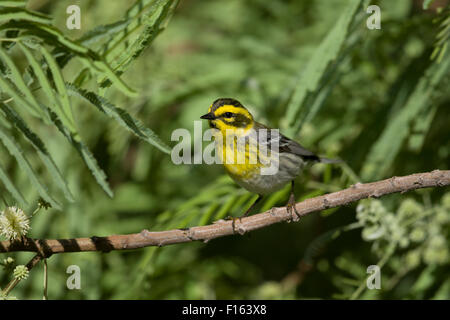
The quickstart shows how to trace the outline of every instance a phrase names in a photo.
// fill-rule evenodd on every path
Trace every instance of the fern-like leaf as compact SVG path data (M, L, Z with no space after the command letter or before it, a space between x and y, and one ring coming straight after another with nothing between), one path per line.
M50 173L57 186L61 189L68 200L72 202L74 201L74 199L67 185L67 184L55 163L53 159L47 150L42 140L32 131L29 128L23 119L14 110L4 103L0 103L0 108L3 112L10 123L14 123L17 129L21 131L23 134L33 146L36 150L41 159L46 167Z
M0 21L9 21L13 19L18 20L23 20L35 22L40 23L47 24L51 23L51 18L41 13L37 12L32 12L27 10L23 8L14 8L16 7L2 8L0 6Z
M170 155L171 148L167 145L150 129L144 126L139 120L135 119L128 113L124 110L113 105L100 96L96 94L77 87L72 84L66 84L71 93L83 99L98 108L99 110L115 120L120 125L140 138L164 152Z
M27 1L25 0L0 0L0 7L19 7L24 8L26 5Z
M431 56L431 59L435 59L439 62L441 62L445 54L448 49L450 40L450 5L446 5L448 6L444 9L443 9L439 16L436 20L436 22L440 23L439 28L440 30L436 36L436 40L434 45L434 49Z
M288 105L285 118L289 127L288 132L292 135L295 124L297 120L297 116L303 106L308 93L317 90L320 82L329 64L336 59L347 37L348 31L357 11L361 4L361 0L352 0L344 12L334 26L321 43L306 65L297 84L297 88L294 92Z
M48 65L52 75L58 93L61 98L62 102L61 107L61 114L63 114L65 119L69 122L71 127L75 129L75 122L71 105L67 91L65 86L63 77L59 68L55 60L51 54L47 50L44 46L40 46L40 51L45 59Z
M110 197L113 197L113 192L110 187L107 181L107 177L103 170L99 166L96 160L86 145L80 140L78 136L73 135L67 127L65 127L61 120L58 118L57 114L48 109L52 121L58 129L69 142L78 152L93 175L97 182Z
M0 47L0 61L3 61L8 68L11 73L11 76L14 80L15 85L21 92L24 96L26 101L23 105L30 106L30 112L34 115L38 117L43 117L44 114L40 108L34 96L27 85L25 83L20 72L17 67L7 53ZM5 86L5 91L11 92L14 88L7 83L8 89Z
M22 206L26 206L29 204L28 203L20 192L9 178L7 174L1 165L0 166L0 180L15 200Z
M9 95L16 103L20 108L24 108L24 106L27 106L32 114L36 116L40 116L39 115L34 109L34 107L30 102L23 98L21 94L15 89L14 85L10 81L3 77L3 73L0 79L0 88L1 92L3 92Z
M3 127L0 127L0 139L10 153L11 155L15 157L20 167L26 172L28 177L33 185L36 189L41 197L46 201L50 203L54 208L61 209L61 205L50 195L47 189L40 181L37 174L28 161L19 147L17 142L13 139L10 133L6 131Z
M126 67L135 59L140 56L143 51L156 37L163 29L163 24L166 19L169 15L175 8L178 2L174 2L173 0L163 1L155 12L153 17L153 15L146 17L144 22L145 28L143 31L133 43L125 52L120 55L118 59L112 63L112 66L116 72L123 72Z
M172 14L179 1L169 0L160 1L155 1L152 7L151 13L150 13L144 18L144 25L145 27L143 31L127 50L126 50L111 62L114 71L119 75L123 73L130 63L140 56L141 54L157 36L163 29L163 25ZM111 85L111 81L104 79L101 83L100 87L105 88ZM109 51L107 55L112 55L113 51Z
M61 104L59 98L55 93L49 80L46 75L45 71L42 67L40 63L29 49L24 45L19 42L18 45L22 51L25 55L37 78L42 89L46 95L49 101L50 105L52 109L62 120L65 126L70 128L71 132L75 132L76 130L73 120L67 115L63 112L64 108Z
M128 46L129 39L132 35L143 27L143 20L147 17L151 16L162 6L169 0L137 0L125 13L124 21L126 21L126 26L123 31L115 34L104 44L101 54L109 61L113 60L123 49L123 47L127 48Z
M432 93L443 77L447 75L450 69L450 58L446 58L440 63L436 61L432 63L418 82L415 89L409 97L404 107L392 116L382 134L373 146L368 154L364 165L362 169L362 177L366 180L371 180L382 177L390 167L401 148L402 145L409 133L410 125L416 118L419 113L430 107Z

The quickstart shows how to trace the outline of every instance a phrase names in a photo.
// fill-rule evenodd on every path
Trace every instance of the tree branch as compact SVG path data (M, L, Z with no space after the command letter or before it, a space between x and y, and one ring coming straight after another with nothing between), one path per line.
M68 252L74 252L95 251L108 252L112 250L125 250L141 248L151 246L159 246L196 241L202 241L206 242L213 239L234 234L232 221L219 220L210 225L164 231L152 232L144 230L139 233L123 235L114 235L103 237L46 240L25 238L17 241L0 241L0 253L20 251L36 252L43 257L47 257L53 254ZM345 205L367 198L376 198L393 193L404 192L422 188L450 186L450 170L435 170L427 173L421 173L400 177L396 177L376 182L363 184L358 183L344 190L305 200L296 204L296 208L301 217L314 212ZM274 224L292 219L291 215L287 212L286 207L281 207L247 217L236 220L235 231L242 234ZM299 219L294 215L294 221Z

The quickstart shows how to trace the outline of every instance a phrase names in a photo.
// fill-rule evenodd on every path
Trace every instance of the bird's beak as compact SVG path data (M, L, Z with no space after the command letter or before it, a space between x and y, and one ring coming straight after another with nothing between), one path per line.
M209 112L211 113L208 113L200 117L201 119L214 120L216 118L213 112Z

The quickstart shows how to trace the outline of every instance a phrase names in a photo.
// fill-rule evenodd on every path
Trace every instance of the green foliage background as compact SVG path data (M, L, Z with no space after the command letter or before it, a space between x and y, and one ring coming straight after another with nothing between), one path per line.
M248 107L259 121L276 128L321 155L343 158L344 166L316 165L297 180L297 201L364 182L436 169L448 169L449 156L450 55L448 51L450 16L447 1L371 1L381 7L381 30L369 30L366 26L368 0L325 0L303 1L230 0L186 1L153 0L119 1L97 0L33 0L27 1L0 1L0 192L4 205L19 205L31 215L41 197L54 208L40 211L32 219L31 238L66 238L131 233L145 229L162 230L208 224L230 215L239 216L256 197L237 187L218 165L174 165L170 159L171 131L183 127L193 132L193 124L217 97L235 97ZM192 243L124 252L60 254L49 258L49 299L282 299L317 298L410 299L450 299L449 254L450 191L442 188L361 201L358 205L329 210L306 217L300 223L275 225L247 235L217 239L208 243ZM43 266L37 266L11 293L21 299L41 299ZM382 268L382 290L366 290L367 266L377 264ZM82 16L82 30L66 29L66 7L78 3ZM81 267L81 290L67 290L65 269L73 263ZM266 198L258 210L285 205L289 191L288 187ZM27 263L31 253L10 254L18 265ZM0 288L12 278L12 271L5 267L0 274ZM439 3L448 9L436 10Z

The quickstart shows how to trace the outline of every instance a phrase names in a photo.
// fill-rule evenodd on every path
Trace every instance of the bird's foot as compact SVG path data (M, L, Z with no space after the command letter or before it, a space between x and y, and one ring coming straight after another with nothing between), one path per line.
M242 219L242 218L246 216L244 215L243 215L239 217L228 216L224 219L227 220L232 220L232 226L233 234L236 234L236 221L239 220L240 224Z
M289 221L294 221L294 217L293 214L294 212L299 220L301 217L300 213L297 210L295 205L296 205L295 197L293 193L290 194L289 200L286 207L287 208L287 212L290 214L291 218Z

